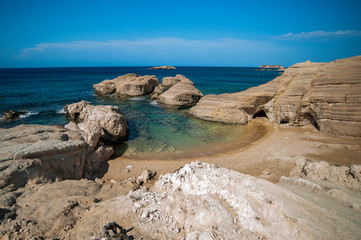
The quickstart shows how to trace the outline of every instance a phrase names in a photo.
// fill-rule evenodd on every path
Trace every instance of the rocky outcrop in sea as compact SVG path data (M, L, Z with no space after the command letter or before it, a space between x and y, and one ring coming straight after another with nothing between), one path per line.
M172 69L177 69L175 67L171 66L157 66L149 68L151 70L166 70L169 69L167 70Z
M194 87L194 83L189 79L182 75L177 74L176 77L169 77L163 78L162 82L162 86L167 87L171 87L167 90L158 97L158 102L165 105L169 105L179 107L187 106L191 106L198 102L203 96L203 95L198 89Z
M105 80L100 83L92 85L93 87L98 94L106 95L109 94L115 94L119 96L141 96L150 94L154 91L155 87L159 85L159 80L154 75L150 76L151 75L140 76L134 73L130 73L122 76L120 76L111 80Z
M189 110L189 113L195 117L210 121L214 121L228 123L245 124L256 117L263 116L268 118L271 123L278 124L286 124L290 126L302 126L310 123L322 131L331 133L335 135L361 136L361 56L357 56L326 63L312 63L308 61L303 63L296 64L288 68L282 75L267 83L257 87L250 88L245 91L231 94L211 95L204 96L194 107Z

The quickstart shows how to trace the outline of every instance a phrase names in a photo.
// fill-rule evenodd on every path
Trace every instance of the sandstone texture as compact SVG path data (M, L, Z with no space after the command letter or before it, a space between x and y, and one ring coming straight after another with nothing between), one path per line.
M153 70L161 70L164 69L162 70L167 69L177 69L175 67L171 66L156 66L148 69Z
M0 178L0 188L3 189L10 185L17 187L23 186L30 181L36 181L62 179L78 179L82 178L88 153L88 144L84 141L79 133L71 131L59 126L25 125L21 125L13 128L0 130L0 163L1 167Z
M155 87L159 85L159 82L155 75L149 76L151 75L140 76L134 73L130 73L113 79L114 80L105 80L100 83L92 85L97 93L105 95L110 94L116 94L120 96L141 96L149 94L154 91Z
M166 86L171 86L172 83L176 83L166 91L159 96L158 98L158 102L162 104L180 107L181 106L189 106L193 105L199 101L199 99L201 99L203 95L198 89L194 87L194 83L192 81L185 77L181 75L177 75L175 78L178 79L174 81L174 77L172 81L166 81L168 85Z
M288 68L282 75L267 83L260 86L251 88L239 93L215 95L208 95L203 97L198 104L189 110L190 114L196 117L207 120L227 123L244 124L256 117L261 116L267 117L269 121L275 124L286 124L290 126L301 126L310 123L320 130L325 132L329 132L335 135L361 136L361 56L352 57L327 63L312 63L308 61L303 63L296 64Z

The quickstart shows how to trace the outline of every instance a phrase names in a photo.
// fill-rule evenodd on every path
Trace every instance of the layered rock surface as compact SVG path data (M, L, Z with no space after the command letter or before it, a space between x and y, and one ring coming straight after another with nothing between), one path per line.
M57 178L62 179L80 179L83 175L88 152L88 144L82 138L80 134L58 126L26 125L21 125L13 128L0 130L0 159L1 171L0 182L1 180L0 188L4 188L11 184L17 187L24 186L28 181L54 180Z
M166 86L173 86L159 96L158 102L162 104L176 106L190 106L196 103L201 99L203 95L198 89L194 87L194 83L190 80L182 75L178 75L174 78L170 77L165 79ZM163 86L163 81L162 84Z
M127 135L127 124L124 115L122 115L117 107L109 106L93 106L87 102L83 101L81 102L67 106L68 113L77 122L71 122L65 128L58 126L28 125L21 125L13 128L0 130L0 188L3 189L12 184L15 188L23 186L30 181L42 182L43 181L53 181L56 179L79 179L92 176L98 169L101 163L109 159L114 153L113 147L104 145L101 141L116 141Z
M300 126L310 123L314 125L322 131L329 132L336 135L361 136L361 56L338 60L328 63L312 63L308 61L303 63L296 64L288 68L282 75L267 83L260 86L251 88L239 93L215 95L207 95L202 98L197 105L190 109L189 113L194 116L205 120L229 123L244 124L258 116L266 116L272 123L293 125Z
M106 95L107 94L111 94L115 93L121 96L140 96L149 94L154 91L155 87L159 85L159 80L154 75L150 76L151 75L140 76L133 73L120 76L111 80L105 80L100 83L92 85L97 93Z

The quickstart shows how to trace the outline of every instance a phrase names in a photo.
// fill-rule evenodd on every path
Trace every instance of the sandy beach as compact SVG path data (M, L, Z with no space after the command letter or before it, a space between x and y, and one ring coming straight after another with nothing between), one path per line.
M142 155L140 159L132 159L124 157L119 157L109 161L103 180L107 182L111 180L119 181L123 181L141 174L144 170L149 169L158 173L156 179L163 174L176 171L187 163L197 161L216 164L223 167L253 176L262 178L272 182L278 182L281 176L289 176L290 171L294 168L296 159L301 158L305 158L314 161L325 161L331 164L351 166L349 165L361 164L361 141L359 138L345 137L335 137L328 133L324 133L320 132L311 125L300 127L273 126L266 118L257 118L247 125L248 132L241 138L224 146L224 151L215 152L204 157L201 153L208 150L201 150L198 157L195 152L192 152L193 157L176 159L172 156L162 155L149 155L149 157ZM130 170L128 173L128 166L130 166Z

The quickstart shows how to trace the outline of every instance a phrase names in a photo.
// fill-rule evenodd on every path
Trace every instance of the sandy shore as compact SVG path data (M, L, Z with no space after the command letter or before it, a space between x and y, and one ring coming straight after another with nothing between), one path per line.
M197 161L217 164L217 165L243 173L258 177L263 178L272 182L278 182L281 176L289 176L290 171L294 168L296 159L301 158L306 158L313 161L325 161L332 164L344 165L349 166L355 164L361 164L361 139L348 137L334 137L330 134L320 132L310 125L303 127L296 127L274 126L265 119L260 118L253 121L247 125L247 134L233 142L222 146L223 150L217 149L203 149L197 153L193 152L191 155L176 159L172 156L158 155L141 156L140 159L133 159L121 157L108 161L108 165L103 180L108 181L113 180L118 181L122 181L132 177L139 176L144 170L149 169L158 173L158 177L166 173L173 172L190 162ZM128 173L128 166L132 167Z

